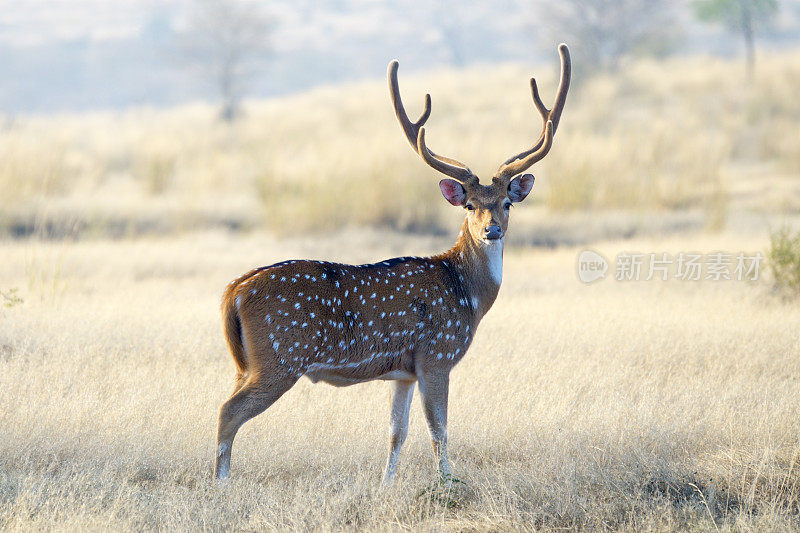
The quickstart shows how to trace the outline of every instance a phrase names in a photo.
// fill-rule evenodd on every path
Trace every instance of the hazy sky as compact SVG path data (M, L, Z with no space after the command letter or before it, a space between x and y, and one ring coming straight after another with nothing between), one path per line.
M26 0L22 2L2 0L0 4L0 63L5 74L0 82L0 113L116 108L134 105L170 105L191 100L216 98L215 85L190 68L180 41L194 8L195 0L139 0L120 2L101 0ZM535 63L547 59L554 43L541 10L532 0L397 2L374 0L252 0L271 18L270 51L249 79L248 93L257 96L285 94L323 83L383 76L388 59L400 57L407 72L448 64L511 61ZM693 25L686 34L687 43L701 30L718 40L704 40L712 50L724 36L721 30ZM783 2L793 7L796 12L798 1Z

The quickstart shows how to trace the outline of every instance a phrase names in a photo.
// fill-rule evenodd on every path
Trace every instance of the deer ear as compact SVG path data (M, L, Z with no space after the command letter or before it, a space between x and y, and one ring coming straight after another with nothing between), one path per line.
M442 179L439 183L441 191L446 200L453 205L458 206L463 206L466 201L466 192L462 184L455 180L451 179Z
M531 190L534 182L534 176L530 174L523 174L513 179L508 186L508 195L510 200L515 203L520 202L525 199Z

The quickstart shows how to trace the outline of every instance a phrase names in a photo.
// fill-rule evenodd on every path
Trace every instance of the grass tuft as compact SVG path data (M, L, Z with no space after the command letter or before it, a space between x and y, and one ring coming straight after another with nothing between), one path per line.
M800 232L793 232L789 226L784 226L770 233L770 247L768 253L768 263L773 276L776 289L792 296L800 295Z

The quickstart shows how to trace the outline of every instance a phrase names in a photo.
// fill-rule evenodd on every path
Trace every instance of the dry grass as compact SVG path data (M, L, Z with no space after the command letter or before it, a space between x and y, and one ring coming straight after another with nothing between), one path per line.
M221 489L210 480L217 408L232 388L233 367L221 334L217 301L225 283L248 268L293 256L357 262L436 251L451 243L434 236L403 237L387 228L454 234L460 212L445 205L436 191L437 176L413 156L394 121L383 82L355 84L247 106L250 114L232 128L219 124L210 106L57 117L24 117L4 124L0 137L0 234L62 236L63 240L0 239L0 530L342 529L509 530L526 529L695 530L800 530L800 345L797 339L800 307L769 292L770 282L602 282L587 287L575 279L576 244L552 250L525 249L521 244L591 243L610 258L619 252L766 251L768 224L797 225L800 211L799 63L795 52L764 59L754 91L742 90L739 63L700 58L636 63L618 77L582 81L571 94L554 150L538 169L535 196L513 212L502 294L481 327L469 356L454 370L449 434L455 474L467 483L450 495L438 489L426 430L416 404L395 487L381 491L378 483L388 441L388 386L378 382L337 390L303 380L267 413L246 425L235 442L232 483ZM433 93L430 147L466 161L483 177L540 134L525 80L534 70L547 97L555 89L555 68L498 67L400 77L408 109L418 111L425 91ZM272 236L348 227L360 229L280 241ZM269 233L224 232L218 228L264 227ZM608 235L641 237L625 241L606 240ZM149 236L133 240L96 237Z
M415 399L410 435L402 456L397 484L385 492L378 484L388 442L388 385L376 382L339 390L302 381L276 405L243 428L234 446L233 481L223 490L210 480L216 412L232 386L233 366L223 345L217 301L225 282L247 268L291 256L321 257L360 262L401 253L435 251L446 242L359 231L332 239L279 242L260 234L244 237L212 232L168 239L60 244L31 241L0 242L0 289L18 288L24 303L0 309L0 526L3 530L342 529L512 530L542 528L637 530L780 530L800 528L800 348L797 337L800 309L769 296L767 283L603 282L585 287L573 274L578 250L507 250L505 283L495 307L482 324L470 353L454 372L449 433L455 474L467 483L453 495L417 496L436 479L422 414ZM612 257L619 251L764 250L767 241L725 234L712 238L598 243L596 249Z
M126 112L40 118L23 116L5 125L0 135L0 231L28 234L37 223L53 233L75 225L82 232L121 235L184 230L200 226L267 227L278 232L302 232L363 225L430 231L450 226L435 195L426 194L438 176L414 156L395 123L384 82L376 81L320 89L304 95L247 104L248 115L233 127L218 123L214 107L198 105L163 111L140 109ZM712 228L725 226L727 203L742 176L758 165L788 176L794 194L769 199L758 207L763 212L800 210L797 176L800 172L800 105L795 93L800 81L798 51L763 58L753 90L743 87L739 61L684 57L664 62L637 61L614 76L576 80L552 154L535 170L539 178L532 203L555 213L585 209L704 210ZM401 74L402 89L409 112L419 111L425 91L433 93L434 108L428 141L435 150L465 160L480 175L487 179L502 160L534 141L542 127L530 100L526 79L535 73L548 101L556 88L556 65L506 65L453 72Z

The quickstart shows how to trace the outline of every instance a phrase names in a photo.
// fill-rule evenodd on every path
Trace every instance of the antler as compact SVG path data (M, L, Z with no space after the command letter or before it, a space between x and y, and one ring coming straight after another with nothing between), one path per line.
M561 73L558 89L552 110L548 110L541 100L535 79L531 78L530 82L533 101L544 122L543 131L538 140L531 148L509 159L502 164L495 175L494 180L507 181L528 168L532 165L546 156L552 146L553 136L558 126L566 100L571 78L571 63L568 45L561 43L558 48L561 62Z
M427 164L439 172L451 177L462 183L478 179L466 165L454 159L438 155L427 148L425 141L425 130L424 125L431 113L431 95L426 93L424 110L416 122L411 122L404 108L400 95L397 74L399 64L397 60L392 60L388 68L388 77L390 93L396 116L403 130L408 141L412 147L422 158Z

